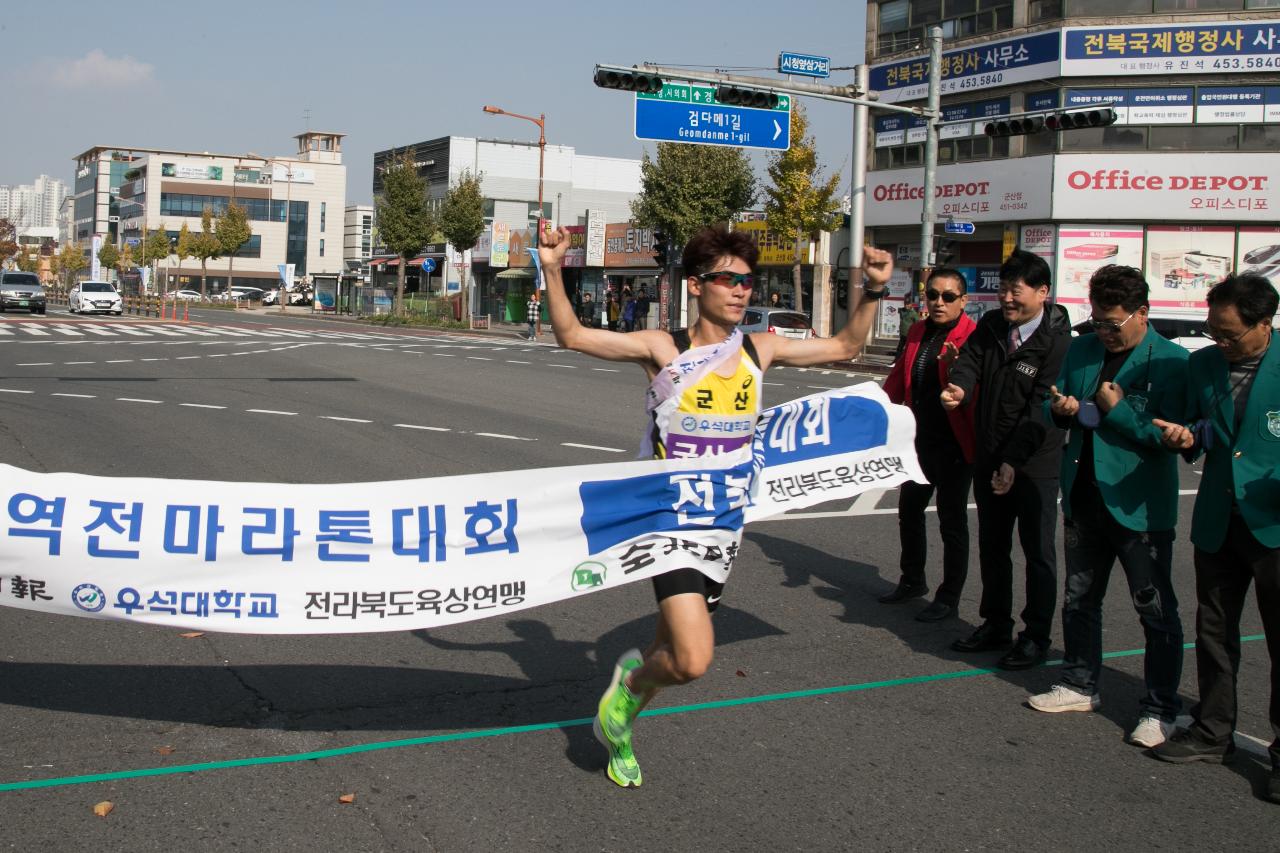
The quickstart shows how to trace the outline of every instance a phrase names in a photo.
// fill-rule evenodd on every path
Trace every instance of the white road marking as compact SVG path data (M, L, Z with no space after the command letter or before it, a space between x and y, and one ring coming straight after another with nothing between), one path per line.
M198 359L202 356L183 356L181 357L176 357L175 361L176 360L185 360Z
M29 326L25 325L20 327L25 332L31 335L36 336L48 337L50 333L35 326Z
M393 427L420 430L442 432L448 432L452 430L449 428L445 428L419 425L405 424L394 424Z
M34 392L30 390L14 389L0 389L0 393L30 394L33 394Z
M141 331L137 329L131 328L125 325L118 325L113 327L119 332L129 335L141 337L150 337L149 333Z
M148 325L147 330L152 333L170 337L179 337L184 336L182 332L177 331L158 325Z
M95 335L107 337L114 337L117 335L109 327L86 323L79 326L85 331Z
M510 435L484 432L476 432L474 435L485 437L489 437L501 439L523 441L534 441L537 439Z
M112 364L115 363L132 363L135 359L117 359L115 360L108 360L104 363Z
M564 442L560 446L616 453L625 453L625 449L606 447L568 442Z
M164 402L160 400L137 398L115 398L117 401L150 404L161 404Z
M617 369L603 368L595 367L590 369L594 371L603 372L621 372Z
M572 369L577 369L578 366L574 365L569 365L554 363L549 363L548 366L550 367L554 367Z
M140 361L148 362L161 361L166 360L170 360L166 357L154 357L150 358L144 358Z
M86 399L95 399L97 395L68 393L64 392L52 392L50 396L64 397Z
M226 406L209 404L187 403L180 403L179 406L206 409L223 410L227 408Z
M40 363L20 363L15 366L49 366L53 364L52 362L42 362Z
M321 418L335 421L355 423L361 423L366 424L374 422L367 419L354 418L335 416L320 416Z
M76 365L95 364L95 361L71 361L63 363L66 365Z
M246 412L288 416L296 416L298 412L293 412L273 410L251 409L247 409Z
M46 326L63 335L78 337L83 337L83 333L69 326L51 323Z
M440 357L456 357L456 354L442 353L438 352L434 354Z
M488 357L466 356L467 360L479 360L492 361L493 359Z
M521 364L526 365L531 364L531 362L525 361L514 360L508 359L506 363Z

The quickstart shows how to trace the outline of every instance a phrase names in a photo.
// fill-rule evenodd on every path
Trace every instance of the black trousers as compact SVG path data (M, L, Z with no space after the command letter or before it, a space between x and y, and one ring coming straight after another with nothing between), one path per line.
M1269 715L1274 739L1269 750L1273 768L1280 769L1280 549L1268 548L1257 541L1241 518L1233 513L1223 546L1216 554L1194 549L1198 608L1196 622L1196 653L1200 702L1194 713L1193 734L1206 742L1223 744L1231 737L1237 718L1236 680L1241 656L1240 621L1249 586L1254 583L1270 659L1270 698Z
M973 476L973 467L963 459L952 441L945 445L956 452L944 454L930 451L932 444L926 436L919 436L916 445L918 459L929 483L921 484L910 481L900 487L898 514L901 548L900 567L904 584L925 585L928 544L925 515L926 507L936 491L937 516L943 547L943 578L934 599L953 607L958 603L968 573L969 537L967 503Z
M974 489L979 528L979 558L983 587L979 612L982 619L998 629L1012 629L1015 623L1012 617L1012 541L1015 524L1026 563L1026 604L1021 614L1024 625L1023 636L1046 648L1049 643L1057 596L1055 531L1058 514L1058 477L1034 478L1018 473L1008 494L997 496L991 490L991 479L995 465L980 461L974 472Z

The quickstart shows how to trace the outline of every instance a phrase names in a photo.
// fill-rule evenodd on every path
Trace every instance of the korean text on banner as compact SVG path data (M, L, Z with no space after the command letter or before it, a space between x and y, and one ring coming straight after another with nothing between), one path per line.
M914 456L914 423L908 410L890 404L873 382L797 400L764 413L752 448L731 456L644 461L391 482L332 485L256 484L43 474L0 465L0 604L45 612L237 633L343 633L419 629L505 614L690 566L723 581L734 566L744 522L922 477Z

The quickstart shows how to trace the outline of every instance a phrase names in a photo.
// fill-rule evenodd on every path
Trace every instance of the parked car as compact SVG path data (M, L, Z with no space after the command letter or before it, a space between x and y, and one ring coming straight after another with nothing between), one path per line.
M760 307L750 307L745 310L743 318L739 325L744 334L759 332L769 332L785 337L803 340L814 337L814 333L807 315L788 309Z
M1167 339L1171 340L1191 352L1212 345L1214 341L1206 335L1204 318L1150 314L1149 323L1155 331ZM1094 331L1088 320L1074 325L1073 332L1078 335L1090 334Z
M271 305L277 305L279 298L279 288L273 288L265 292L262 297L262 303L264 306Z
M27 310L31 313L45 314L47 307L45 291L37 275L29 272L7 271L0 275L0 313L10 308Z
M93 312L123 314L123 302L121 296L110 283L99 281L81 281L72 288L68 296L68 306L71 313L89 313Z
M191 301L199 301L201 298L200 292L187 289L182 289L165 293L165 298L170 300Z
M234 286L230 288L230 297L238 301L261 301L264 297L264 291L258 288L243 286Z

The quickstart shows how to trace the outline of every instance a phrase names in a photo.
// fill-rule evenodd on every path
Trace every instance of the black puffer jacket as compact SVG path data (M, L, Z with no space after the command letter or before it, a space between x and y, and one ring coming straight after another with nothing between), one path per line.
M1010 358L1006 353L1010 325L998 308L985 313L961 350L948 379L965 391L964 405L976 405L977 465L989 470L1007 462L1020 474L1033 477L1057 477L1065 433L1043 417L1042 405L1057 378L1071 340L1069 321L1064 313L1049 302L1044 303L1044 320Z

